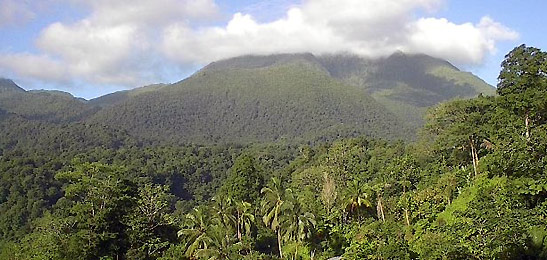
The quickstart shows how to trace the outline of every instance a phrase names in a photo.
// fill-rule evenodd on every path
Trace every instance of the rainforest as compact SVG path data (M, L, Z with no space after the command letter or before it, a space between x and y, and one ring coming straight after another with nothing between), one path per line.
M309 54L237 58L213 64L184 81L171 85L157 85L113 94L91 101L77 99L66 93L50 91L26 91L7 78L0 81L0 259L332 259L536 259L547 259L547 52L521 44L504 57L496 90L445 62L429 57L397 54L381 61L362 60L352 56L315 57ZM358 77L373 84L353 83Z

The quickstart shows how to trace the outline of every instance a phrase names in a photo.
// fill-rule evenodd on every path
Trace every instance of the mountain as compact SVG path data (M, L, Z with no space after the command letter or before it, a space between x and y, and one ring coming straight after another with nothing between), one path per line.
M263 56L242 56L211 63L187 79L172 85L150 86L134 90L114 93L88 102L105 107L93 117L92 122L102 122L141 136L201 142L206 141L258 142L285 139L317 140L364 134L375 137L412 139L416 130L423 124L423 117L427 108L446 100L496 94L494 88L470 73L463 72L448 62L425 55L412 55L398 52L386 58L370 59L348 54L316 56L308 53L300 54L282 54Z
M76 98L68 93L57 91L25 91L10 80L0 79L0 110L5 114L13 114L25 120L37 120L54 124L81 123L111 127L140 138L149 140L203 143L224 142L248 143L253 142L271 142L280 140L309 142L361 135L391 139L414 139L416 130L424 123L422 119L427 108L447 100L495 94L494 88L470 73L463 72L448 62L425 55L399 53L383 58L373 59L347 54L316 56L308 53L298 54L282 54L263 56L244 56L213 62L190 77L174 84L157 84L131 90L117 92L87 101Z
M352 55L328 55L319 57L321 63L331 76L349 85L357 86L366 90L372 97L413 128L419 128L423 123L422 119L427 108L448 100L459 98L467 99L475 97L480 94L487 95L495 95L495 89L479 78L470 73L461 71L447 61L421 54L405 54L401 52L397 52L388 57L377 59L368 59Z
M9 93L24 92L25 90L18 86L16 83L9 79L1 78L0 79L0 95L3 95Z
M302 55L249 56L223 61L211 64L187 79L172 85L149 91L135 93L129 98L122 102L99 111L91 120L124 129L133 134L161 139L166 137L171 139L198 142L222 141L226 142L258 142L284 140L326 140L344 136L353 136L363 134L376 137L392 138L405 138L410 134L410 130L362 89L354 86L346 85L331 77L314 56L306 54Z
M130 90L120 91L112 93L90 100L89 100L88 104L102 107L106 107L118 104L132 97L143 93L152 92L160 89L169 85L166 84L154 84Z
M89 105L80 99L74 97L69 93L61 91L43 90L36 90L26 91L10 80L4 79L0 79L0 109L7 113L13 114L29 120L38 120L58 123L65 122L75 122L84 119L98 111L98 107Z

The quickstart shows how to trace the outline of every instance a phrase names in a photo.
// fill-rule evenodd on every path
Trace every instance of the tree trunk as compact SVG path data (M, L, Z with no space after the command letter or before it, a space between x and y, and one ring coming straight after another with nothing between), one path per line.
M481 173L479 171L479 160L478 153L476 148L474 148L475 160L475 164L477 169L477 173Z
M475 177L478 175L478 157L476 151L474 142L472 138L470 136L469 142L471 150L471 154L474 171Z
M474 156L475 164L477 168L477 173L479 172L478 168L479 166L478 153L475 146L474 145L473 151L474 149Z
M529 111L526 111L525 116L526 135L527 142L528 141L530 141L530 126Z
M237 222L237 234L238 240L240 243L242 239L241 228L240 226L242 226L241 221L242 223L240 214L238 211L237 215L238 213L237 219L238 217Z
M279 230L278 228L277 233L278 247L281 260L282 259L283 259L282 247L281 242L281 235Z
M383 207L382 199L379 195L378 197L377 206L377 210L378 218L383 220L381 221L385 223L385 217Z
M410 226L409 217L408 209L405 208L404 211L405 212L406 224L408 226Z

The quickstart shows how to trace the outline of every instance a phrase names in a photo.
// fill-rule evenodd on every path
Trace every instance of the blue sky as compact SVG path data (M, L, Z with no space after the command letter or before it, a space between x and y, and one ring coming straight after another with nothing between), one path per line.
M501 63L505 55L518 45L523 44L536 47L547 51L547 36L544 32L547 19L545 15L545 11L547 7L547 1L539 0L527 0L523 1L511 0L484 0L476 1L461 0L457 1L447 1L447 6L435 16L444 17L456 23L463 23L469 21L475 21L486 15L491 17L502 24L514 30L519 33L519 39L499 42L495 47L499 50L494 54L487 58L484 63L478 66L464 66L463 69L473 72L492 85L496 85Z
M463 69L475 73L494 86L505 53L521 43L547 50L544 31L546 2L538 0L507 1L433 0L274 0L266 1L230 0L0 0L0 77L12 78L26 89L59 89L83 98L92 98L111 92L160 82L169 83L182 80L207 63L220 59L247 54L265 54L287 52L311 52L315 54L350 52L364 56L378 57L388 55L396 50L424 53L446 59Z

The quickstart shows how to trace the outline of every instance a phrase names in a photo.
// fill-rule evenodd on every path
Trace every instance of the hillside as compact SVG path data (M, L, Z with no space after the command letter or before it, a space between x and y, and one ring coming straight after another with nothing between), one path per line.
M388 138L404 138L410 134L394 115L388 112L360 88L343 84L332 78L316 63L309 60L307 55L292 55L283 57L278 55L272 59L265 57L257 58L249 57L234 59L234 65L229 61L211 64L187 79L175 84L152 91L137 94L119 104L103 109L92 118L91 122L103 122L109 125L125 129L132 134L157 138L167 138L197 142L203 141L256 142L283 140L326 140L344 136L365 135Z
M169 86L165 84L154 84L130 90L120 91L108 94L102 96L88 101L88 104L102 107L106 107L118 104L123 102L134 96L144 93L151 92L155 91L167 86Z
M357 86L366 90L373 98L414 128L419 128L423 123L423 117L427 108L444 101L463 98L464 99L476 97L481 93L485 95L495 95L495 89L479 78L470 73L461 71L447 61L420 54L411 55L398 52L388 57L379 59L367 59L352 55L330 55L319 57L321 63L331 76L349 85Z
M9 93L24 92L25 90L18 86L16 83L9 79L1 78L0 79L0 95L4 95Z
M413 139L417 129L423 125L423 117L426 109L446 100L475 97L480 93L493 96L494 89L472 74L461 71L446 61L423 55L412 55L397 53L383 59L368 59L352 55L337 55L317 56L305 54L283 54L264 56L245 56L213 62L187 79L174 84L156 84L131 90L116 92L88 101L75 98L68 93L57 91L26 91L7 78L0 80L0 109L24 119L46 121L52 123L86 122L96 125L103 125L127 131L131 135L145 140L202 143L225 142L247 143L252 142L269 142L282 140L304 142L314 142L361 135L391 139Z
M66 92L58 91L48 91L38 90L26 91L18 86L9 79L6 85L1 85L6 87L0 87L6 91L0 91L0 108L6 111L30 120L38 120L56 123L67 122L75 122L84 119L98 111L98 107L92 106Z

